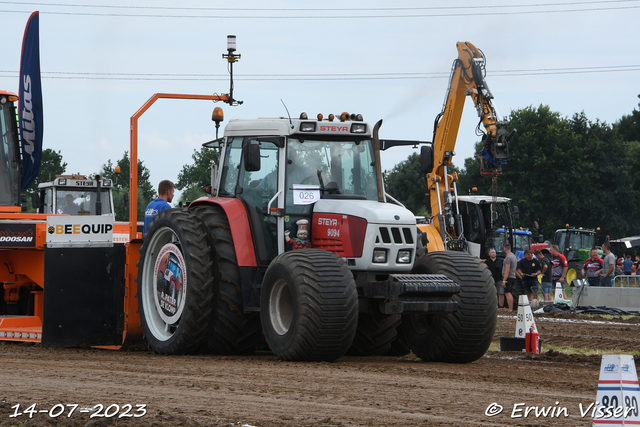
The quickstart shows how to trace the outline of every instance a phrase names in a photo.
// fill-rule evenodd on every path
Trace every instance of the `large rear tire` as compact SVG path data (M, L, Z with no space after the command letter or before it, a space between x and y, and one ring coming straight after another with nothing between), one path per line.
M397 339L397 328L400 324L402 316L398 314L386 315L379 312L375 313L361 313L358 317L358 324L355 337L351 346L348 352L349 355L361 356L382 355L388 353L391 349L392 342Z
M495 287L491 274L485 264L478 259L465 252L440 251L426 254L418 259L412 273L443 274L460 285L462 291L453 297L458 303L458 311L447 315L407 314L402 316L402 328L407 344L416 355L425 361L463 363L475 361L484 355L492 341L497 321L497 308Z
M206 231L201 222L189 213L177 209L163 210L155 217L144 237L144 242L140 250L140 260L138 264L138 309L145 337L151 349L160 354L188 354L198 350L207 330L212 294L211 260L206 239Z
M354 279L345 262L335 253L317 249L303 249L286 252L275 258L267 269L261 291L261 321L266 341L275 355L284 360L299 361L332 361L344 355L351 346L356 331L358 312L358 298Z
M203 222L208 232L209 242L211 248L212 268L210 273L213 278L213 297L211 301L211 313L209 321L209 328L203 343L203 350L220 354L245 354L253 352L256 346L262 339L260 320L258 313L244 313L243 296L241 287L240 272L237 262L234 244L229 225L228 219L223 209L217 206L198 206L191 210L193 214Z

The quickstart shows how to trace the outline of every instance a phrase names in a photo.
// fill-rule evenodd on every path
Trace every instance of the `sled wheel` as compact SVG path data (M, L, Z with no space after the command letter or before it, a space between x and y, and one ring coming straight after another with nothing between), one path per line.
M194 208L191 212L203 222L208 231L209 243L211 248L212 268L210 273L213 278L213 298L211 302L211 314L209 322L209 329L203 344L203 350L220 354L247 354L253 352L256 346L262 339L261 327L258 313L245 313L244 310L240 276L233 240L227 217L223 209L217 206L205 206L201 205Z
M432 315L419 313L403 315L401 325L408 346L417 356L426 361L462 363L472 362L483 356L491 343L495 331L497 319L497 308L495 287L491 274L485 264L478 259L465 252L439 251L424 255L415 262L413 273L444 274L461 286L461 292L452 298L459 303L457 312L444 315Z
M261 321L266 341L274 354L284 360L301 361L332 361L345 354L350 347L356 331L358 312L358 302L355 281L345 262L335 253L317 249L301 249L284 253L275 258L266 271L261 292Z
M187 212L176 209L160 211L154 219L144 237L144 242L140 250L140 260L138 264L138 310L145 337L151 349L160 354L183 354L196 352L206 333L212 295L211 260L206 239L206 232L201 222Z

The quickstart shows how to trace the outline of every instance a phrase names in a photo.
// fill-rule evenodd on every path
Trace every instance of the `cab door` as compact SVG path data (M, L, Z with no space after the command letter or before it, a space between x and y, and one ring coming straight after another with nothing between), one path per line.
M279 185L279 161L281 146L285 145L282 137L245 137L229 139L225 155L226 159L222 173L220 188L220 196L234 196L243 201L248 215L258 262L262 265L267 265L278 253L278 216L268 214L269 203L274 208L278 207L280 202L277 197Z

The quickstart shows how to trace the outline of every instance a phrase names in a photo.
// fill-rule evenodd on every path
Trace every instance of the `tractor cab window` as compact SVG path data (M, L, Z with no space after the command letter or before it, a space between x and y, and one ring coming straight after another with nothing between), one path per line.
M581 249L585 249L589 250L595 246L595 234L589 233L582 231L575 231L569 232L568 239L568 246L564 249L565 251L564 253L567 259L578 258L579 256L578 254Z
M260 141L253 139L247 139L244 144L258 145L260 153L260 169L256 171L242 171L240 175L239 185L243 188L243 192L249 189L253 190L257 189L261 200L264 204L265 209L267 204L275 195L277 191L278 165L278 148L273 142Z
M69 189L56 189L56 214L81 215L96 215L97 192L93 191ZM111 202L109 194L109 190L105 189L101 191L101 211L97 214L102 215L107 215L112 214ZM47 209L46 204L44 209Z
M554 240L557 244L561 253L564 253L565 247L565 245L564 232L560 231L557 231L555 235Z
M482 220L479 215L477 205L465 202L460 202L459 205L463 221L463 228L465 237L469 242L480 243L482 239L483 231L481 225Z
M16 205L19 189L19 180L16 160L18 155L17 150L16 137L14 128L12 115L15 115L15 109L10 107L11 103L3 104L0 103L0 134L1 138L0 157L0 197L0 206Z
M221 173L221 181L219 194L222 196L229 195L235 195L236 187L240 169L242 154L242 138L232 138L227 141L227 147L225 159Z
M590 249L594 247L595 241L595 234L592 234L584 232L571 232L569 236L569 250L576 250L585 248Z
M530 242L531 236L526 234L516 234L514 239L515 251L519 251L518 252L522 251L523 252L530 249Z
M230 138L227 143L227 148L221 174L220 192L221 196L237 195L244 199L254 197L264 203L265 209L268 202L277 192L278 177L278 148L274 143L260 140L256 137ZM243 149L245 145L259 146L260 156L260 168L256 171L246 171L243 162ZM251 196L246 195L251 192Z
M570 234L569 239L569 246L570 250L574 250L579 248L583 246L582 245L581 233L576 233L574 232Z
M595 247L595 234L590 234L584 233L583 236L582 244L581 248L584 248L591 249Z
M377 187L371 141L339 141L301 140L291 138L288 143L286 154L287 161L286 168L286 213L301 214L311 213L312 205L306 204L299 198L293 198L294 188L305 190L319 189L321 198L332 198L377 200Z
M53 203L53 188L47 188L41 191L40 196L42 200L42 208L43 210L39 213L51 214L55 213Z
M495 231L490 243L488 241L488 246L489 248L493 247L496 251L499 256L504 256L505 254L504 250L504 246L506 242L506 236L504 231Z

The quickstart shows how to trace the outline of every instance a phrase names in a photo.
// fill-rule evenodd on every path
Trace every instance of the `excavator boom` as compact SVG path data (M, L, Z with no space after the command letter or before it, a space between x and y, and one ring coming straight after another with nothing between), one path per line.
M515 133L515 129L507 136L507 122L502 120L493 104L493 96L485 80L485 57L482 51L469 42L457 42L458 57L453 63L449 84L442 111L436 118L434 126L432 155L428 168L423 167L429 190L433 225L448 250L466 250L463 235L461 218L453 216L452 201L457 192L457 173L449 173L448 169L451 165L466 97L471 97L479 119L476 133L482 136L483 149L481 153L481 173L495 176L500 173L502 164L506 163L508 156L508 142Z

